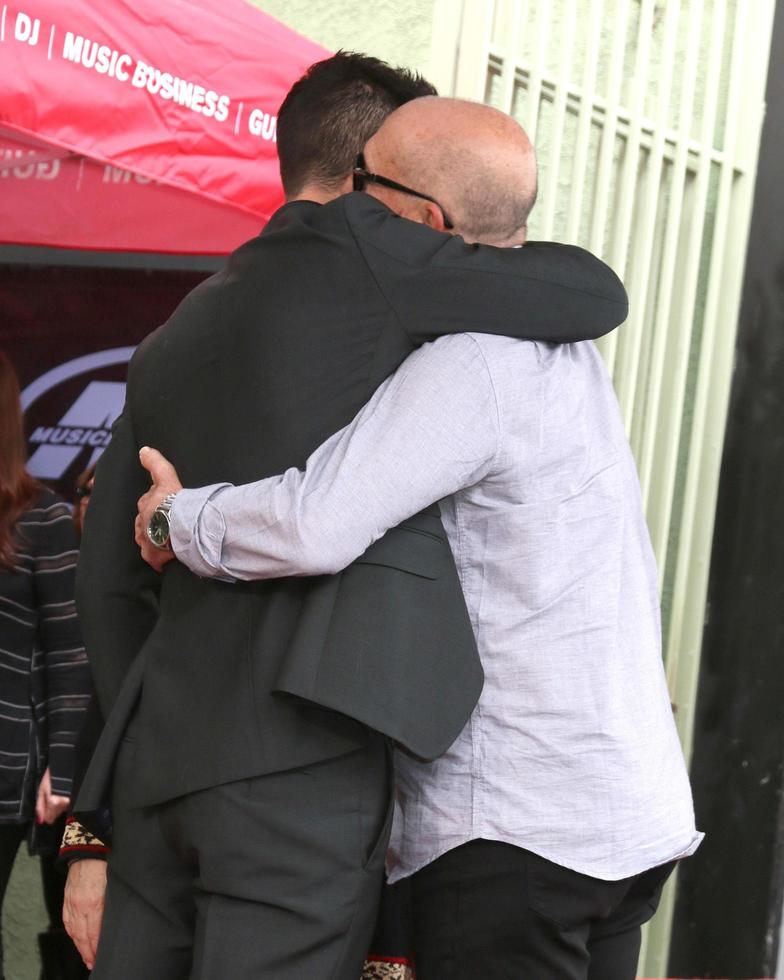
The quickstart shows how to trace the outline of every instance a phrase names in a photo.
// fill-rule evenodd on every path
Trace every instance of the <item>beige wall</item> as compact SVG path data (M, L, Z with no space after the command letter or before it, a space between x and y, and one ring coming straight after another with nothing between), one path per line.
M426 74L428 67L434 0L338 0L253 0L256 6L302 34L333 51L339 48L349 49L372 55L395 64L414 68Z

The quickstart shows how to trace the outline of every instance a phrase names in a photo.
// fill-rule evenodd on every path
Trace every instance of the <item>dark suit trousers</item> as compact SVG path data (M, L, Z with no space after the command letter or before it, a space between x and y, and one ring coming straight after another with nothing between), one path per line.
M451 850L412 877L417 980L635 980L642 925L655 914L662 888L674 865L670 863L619 881L604 881L566 869L524 849L509 844L479 839Z
M374 926L391 823L393 798L390 754L384 738L375 735L365 748L317 764L217 786L159 806L133 809L124 804L133 774L133 742L124 742L117 762L113 808L115 825L105 913L93 980L358 980Z

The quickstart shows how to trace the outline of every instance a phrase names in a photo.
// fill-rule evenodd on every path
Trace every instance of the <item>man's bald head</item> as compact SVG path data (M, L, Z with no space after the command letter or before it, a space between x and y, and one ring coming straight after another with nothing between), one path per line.
M537 185L535 153L523 129L508 115L488 106L456 99L426 97L413 100L393 112L367 144L365 155L367 168L433 198L447 213L455 226L454 230L468 241L500 245L520 244L524 239L528 216L535 202ZM372 191L405 216L432 224L436 216L433 206L415 197L376 187Z

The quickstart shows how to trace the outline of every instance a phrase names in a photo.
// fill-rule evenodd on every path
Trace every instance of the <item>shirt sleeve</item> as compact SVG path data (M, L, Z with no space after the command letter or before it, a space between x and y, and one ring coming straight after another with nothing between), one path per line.
M500 443L499 418L492 380L479 345L467 333L439 339L411 355L348 426L327 440L308 458L304 471L293 468L281 475L243 486L225 484L177 493L171 512L172 544L177 557L199 575L243 580L334 573L347 566L390 528L442 498L483 478L490 470Z

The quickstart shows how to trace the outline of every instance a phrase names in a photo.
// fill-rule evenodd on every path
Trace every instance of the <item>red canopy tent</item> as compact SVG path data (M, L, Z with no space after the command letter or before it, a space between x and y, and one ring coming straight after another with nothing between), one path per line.
M292 82L328 52L240 0L0 0L0 344L16 367L22 384L31 471L70 497L75 475L100 454L123 402L126 365L134 347L224 255L257 233L282 200L275 143L277 111Z
M281 201L275 140L277 111L292 82L311 64L329 53L241 0L68 0L11 0L0 8L0 242L102 250L224 254L257 232Z

